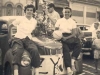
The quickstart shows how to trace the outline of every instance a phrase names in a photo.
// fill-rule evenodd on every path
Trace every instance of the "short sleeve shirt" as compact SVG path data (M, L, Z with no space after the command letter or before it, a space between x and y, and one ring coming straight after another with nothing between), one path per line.
M100 48L100 39L96 39L93 41L93 45L95 45L99 50Z
M60 16L58 12L54 11L53 12L48 14L50 17L57 21L59 18L60 20ZM52 25L52 22L51 23Z
M96 39L97 37L97 33L96 35L97 30L93 30L95 31L92 31L92 38Z
M30 38L32 38L31 34L34 29L36 28L37 22L34 18L32 18L29 20L25 17L24 16L20 18L15 20L15 22L14 20L12 24L17 27L17 33L15 35L16 38L18 38L22 39L26 37L27 36Z
M60 31L62 31L64 33L71 33L73 28L74 30L76 27L76 23L73 19L69 18L69 19L62 18L58 20L57 21L55 25L55 27L58 27Z

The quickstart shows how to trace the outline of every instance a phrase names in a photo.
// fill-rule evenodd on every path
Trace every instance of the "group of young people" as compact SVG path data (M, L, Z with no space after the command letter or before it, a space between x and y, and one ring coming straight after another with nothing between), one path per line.
M77 28L76 23L72 18L71 20L72 12L71 8L67 7L64 9L63 14L63 18L60 18L60 15L56 12L54 8L55 8L54 4L53 3L49 3L51 4L48 4L47 11L45 11L46 16L47 15L51 22L54 26L55 27L54 31L56 30L60 30L62 32L62 36L60 40L62 44L63 52L63 56L65 67L66 67L67 75L72 75L75 70L75 61L79 55L81 50L81 48L80 39L76 36L77 34ZM34 32L32 35L32 31L33 33L37 25L37 21L34 17L33 19L33 13L35 12L35 8L32 4L28 4L30 5L25 6L24 10L25 16L14 21L13 21L11 26L17 26L17 32L12 40L11 39L12 44L11 46L14 57L13 62L14 65L18 65L20 64L21 56L25 48L31 55L32 57L32 65L35 69L39 67L40 65L40 57L36 43L32 40L34 40L33 37L36 38L34 34ZM73 51L72 55L70 55L70 52Z

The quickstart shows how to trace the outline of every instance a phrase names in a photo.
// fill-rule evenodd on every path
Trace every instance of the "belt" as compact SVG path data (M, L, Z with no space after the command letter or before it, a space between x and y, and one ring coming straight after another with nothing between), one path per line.
M71 33L62 33L63 36L66 37L71 35Z
M62 33L63 36L66 37L71 35L71 33ZM73 37L78 38L76 36Z

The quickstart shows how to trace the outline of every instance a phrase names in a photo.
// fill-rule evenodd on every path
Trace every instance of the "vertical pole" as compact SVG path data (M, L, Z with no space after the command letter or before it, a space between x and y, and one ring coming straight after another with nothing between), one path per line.
M38 10L39 0L35 0L35 6L36 10Z
M98 11L98 7L96 7L96 21L99 21L98 15L99 17Z

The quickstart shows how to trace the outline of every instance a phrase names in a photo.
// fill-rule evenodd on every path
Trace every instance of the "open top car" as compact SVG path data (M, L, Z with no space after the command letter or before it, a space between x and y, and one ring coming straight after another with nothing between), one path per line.
M16 27L12 27L12 28L9 27L12 21L14 21L16 18L16 16L11 17L13 16L8 17L10 16L2 16L4 17L0 17L0 47L2 55L1 53L0 56L0 63L3 63L1 64L0 65L0 69L1 67L0 71L1 71L0 74L1 75L15 75L16 72L14 71L18 70L18 75L34 75L34 73L32 69L31 62L31 57L28 51L26 49L22 55L20 63L20 66L19 64L17 70L12 63L13 57L12 50L13 49L9 47L9 39L11 39L17 31ZM57 73L63 73L64 70L63 65L63 61L61 61L62 59L62 46L60 42L57 42L51 39L51 40L45 38L42 40L40 40L46 43L46 46L41 45L43 46L41 46L38 42L37 46L38 44L39 51L41 58L41 64L39 70L38 72L37 70L38 75L44 74L51 75L55 75ZM51 65L46 65L49 63ZM27 63L28 61L28 65ZM2 72L1 70L2 69ZM3 73L4 71L4 74Z
M66 73L66 71L63 65L63 61L62 57L63 59L62 52L62 44L60 42L53 40L55 39L50 39L46 37L44 35L37 38L46 44L47 45L42 45L38 43L37 44L38 46L41 59L41 61L40 66L38 72L37 70L38 75L43 75L41 74L50 75L54 75L58 74L61 75L65 75ZM16 16L11 17L13 16L8 17L10 16L4 16L0 18L0 46L2 53L2 65L1 65L3 68L2 72L4 72L4 74L3 75L15 75L15 73L16 69L12 63L13 57L12 50L13 49L9 48L9 39L10 39L14 36L17 31L16 27L12 27L12 28L9 27L12 21L14 21L16 18ZM31 62L31 56L27 50L25 50L21 58L20 65L18 65L18 75L35 75L32 73L34 73L32 69ZM78 73L81 73L82 71L82 56L81 58L79 57L76 62L77 64L76 63L77 67L76 68ZM28 61L28 65L27 63ZM0 74L1 75L3 74Z

